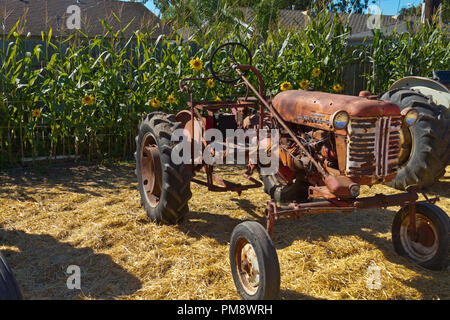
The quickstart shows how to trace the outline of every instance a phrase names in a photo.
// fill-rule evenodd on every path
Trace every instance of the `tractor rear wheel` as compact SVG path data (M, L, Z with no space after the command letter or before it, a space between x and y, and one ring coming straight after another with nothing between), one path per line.
M412 90L404 88L399 88L388 91L380 99L392 102L398 105L402 110L409 107L415 108L419 113L419 117L413 126L403 128L401 132L402 142L401 150L399 160L399 169L396 176L388 185L397 189L404 190L410 186L415 186L421 188L425 188L432 185L434 182L444 175L450 152L449 125L449 121L444 117L441 109L425 96Z
M159 112L155 112L147 115L140 124L138 136L136 138L136 144L137 148L135 153L136 163L136 173L138 180L138 187L141 198L141 203L150 219L158 223L171 224L177 224L189 211L188 202L192 195L190 188L190 181L192 177L192 173L188 166L182 163L177 165L172 161L171 156L172 151L177 143L171 141L171 136L174 130L180 127L180 123L176 122L175 116Z

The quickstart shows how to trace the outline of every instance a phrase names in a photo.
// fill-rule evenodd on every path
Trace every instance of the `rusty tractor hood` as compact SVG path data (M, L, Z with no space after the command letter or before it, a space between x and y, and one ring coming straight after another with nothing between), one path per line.
M335 94L314 91L294 90L289 90L278 94L272 101L274 107L282 117L286 121L299 124L312 126L322 129L331 130L330 117L337 111L345 110L351 118L358 117L399 116L401 110L397 105L389 102L371 99L364 97Z

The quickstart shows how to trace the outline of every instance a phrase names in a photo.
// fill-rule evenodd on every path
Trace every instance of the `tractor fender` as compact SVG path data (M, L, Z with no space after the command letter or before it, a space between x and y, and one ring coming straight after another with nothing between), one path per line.
M437 81L430 79L422 77L414 76L408 76L397 81L391 86L390 90L398 88L405 88L413 90L425 96L430 97L433 102L437 105L441 105L450 110L450 90L445 86Z

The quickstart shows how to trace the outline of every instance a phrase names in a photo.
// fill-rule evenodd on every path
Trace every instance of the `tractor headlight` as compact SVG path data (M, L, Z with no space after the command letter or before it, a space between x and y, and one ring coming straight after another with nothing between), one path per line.
M332 119L331 120L332 124L335 129L345 129L349 122L349 116L347 112L345 111L337 111L332 115Z
M414 125L417 120L419 115L417 110L415 109L410 109L406 114L404 118L404 121L407 126L411 126Z

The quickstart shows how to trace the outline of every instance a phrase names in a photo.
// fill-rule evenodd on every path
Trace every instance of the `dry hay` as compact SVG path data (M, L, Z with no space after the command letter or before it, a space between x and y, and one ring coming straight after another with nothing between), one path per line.
M205 187L192 185L193 197L190 203L190 212L182 223L176 226L159 226L149 222L140 205L133 165L126 163L114 166L60 166L43 173L21 170L0 174L0 248L5 254L27 299L239 299L230 272L228 256L230 235L235 225L245 220L255 220L264 223L263 214L268 197L261 188L245 192L240 196L233 192L219 193L207 192ZM396 254L392 247L390 231L393 214L398 208L386 210L363 210L348 214L325 214L297 219L282 219L276 223L274 236L281 267L281 299L450 299L449 270L436 272L427 270ZM433 188L433 193L442 196L437 204L450 213L450 166L446 174ZM81 290L68 290L66 286L66 270L69 265L78 265L81 269ZM381 288L369 289L367 285L369 266L377 266L380 272ZM361 194L365 196L381 193L388 194L398 192L385 186L376 186L371 189L364 187ZM226 179L243 181L234 167L224 167L219 170Z

